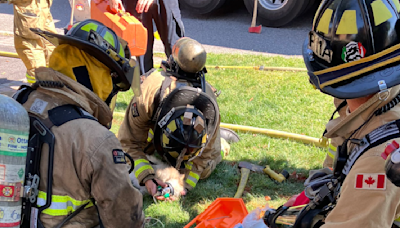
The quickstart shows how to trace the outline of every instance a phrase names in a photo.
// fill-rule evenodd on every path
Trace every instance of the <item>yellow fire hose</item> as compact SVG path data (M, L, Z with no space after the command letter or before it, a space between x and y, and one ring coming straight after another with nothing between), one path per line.
M273 71L288 71L301 72L305 72L308 70L305 68L285 67L275 67L257 66L222 66L206 65L206 68L209 69L246 69L250 70L252 69L256 70ZM160 66L160 64L154 66L157 68L161 67Z
M278 138L285 138L292 139L296 141L299 141L306 144L311 144L320 147L324 148L328 146L328 142L325 140L323 140L316 138L304 135L275 130L260 128L233 124L221 123L220 126L223 127L233 130L239 131L243 131L252 133L256 133L268 135L268 136Z
M0 51L0 56L7 57L15 58L19 58L18 54L16 53L8 52Z
M328 146L328 144L327 140L323 140L316 138L304 135L275 130L260 128L253 127L249 126L237 125L234 124L220 123L220 126L226 128L233 130L254 133L263 134L276 138L285 138L290 139L304 143L313 145L324 148ZM118 112L114 112L114 115L120 117L124 117L125 113Z
M250 70L252 69L256 70L273 71L288 71L301 72L305 72L307 71L306 68L285 67L276 67L256 66L219 66L207 65L206 68L211 69L246 69ZM0 51L0 56L7 57L15 58L19 58L18 54L16 53ZM160 66L160 64L154 66L157 68L161 67Z

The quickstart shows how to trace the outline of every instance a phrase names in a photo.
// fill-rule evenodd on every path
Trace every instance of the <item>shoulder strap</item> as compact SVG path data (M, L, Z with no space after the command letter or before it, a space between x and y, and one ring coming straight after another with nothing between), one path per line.
M21 104L23 104L27 101L29 96L35 89L34 89L31 87L26 85L22 85L13 96L13 100L14 99Z
M165 79L162 84L159 91L157 92L155 97L154 100L154 108L152 116L152 120L154 123L157 119L158 114L162 105L163 99L165 92L166 89L171 85L172 81L173 80L169 77L165 77Z
M90 114L84 110L74 105L69 104L56 107L48 111L50 121L56 126L60 126L65 123L76 119L91 119L97 121L97 119Z
M343 175L347 176L351 169L355 163L364 153L370 149L375 147L392 139L400 137L400 120L396 120L379 127L371 132L359 141L359 145L354 149L347 160L342 172Z

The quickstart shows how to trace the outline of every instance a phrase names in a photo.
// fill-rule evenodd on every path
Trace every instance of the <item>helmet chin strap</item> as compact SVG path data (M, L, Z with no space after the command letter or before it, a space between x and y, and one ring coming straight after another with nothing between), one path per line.
M186 154L187 148L183 148L181 151L181 152L178 157L177 160L175 168L178 170L180 169L181 164L183 160L184 155Z

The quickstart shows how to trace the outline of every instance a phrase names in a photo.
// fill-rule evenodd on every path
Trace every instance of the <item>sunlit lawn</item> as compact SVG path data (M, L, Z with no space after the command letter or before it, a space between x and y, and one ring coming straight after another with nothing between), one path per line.
M266 71L239 69L208 69L207 80L218 89L222 91L218 98L218 102L221 114L221 122L285 131L319 138L324 130L324 124L329 118L334 109L332 99L313 89L309 83L306 72ZM156 205L150 196L144 196L144 210L146 215L158 219L168 228L172 227L181 228L188 223L218 197L233 197L237 189L241 173L237 167L238 161L247 161L262 165L270 165L272 169L278 172L285 168L289 173L308 174L309 169L321 168L326 150L285 139L272 138L265 135L240 132L241 141L231 145L231 152L208 179L199 181L197 187L182 200L177 202L163 202ZM289 179L286 183L276 184L265 175L252 173L247 184L243 198L249 211L255 208L266 204L265 196L271 197L269 204L276 207L284 203L291 195L301 192L303 186L302 181L295 178ZM271 57L247 55L208 54L207 65L232 66L271 66L304 67L303 59L295 58ZM132 96L132 92L119 94L116 111L123 114ZM116 113L113 123L112 131L116 134L123 118ZM159 224L151 227L163 227Z

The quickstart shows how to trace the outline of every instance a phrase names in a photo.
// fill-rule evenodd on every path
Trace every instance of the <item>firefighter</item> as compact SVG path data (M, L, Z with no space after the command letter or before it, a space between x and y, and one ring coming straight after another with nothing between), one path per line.
M149 193L154 196L158 185L165 186L160 180L155 180L154 171L146 156L156 152L163 159L185 175L184 184L186 190L183 194L193 189L199 180L209 177L216 165L222 161L220 131L219 126L220 120L218 107L214 93L211 87L204 79L206 57L206 53L201 44L191 38L185 37L180 39L174 44L171 55L167 62L163 62L163 70L153 69L147 73L141 85L142 95L133 97L126 111L124 120L119 130L118 137L125 151L133 158L135 166L134 174L141 186L145 185ZM161 195L158 199L164 199Z
M8 2L9 4L13 4L14 8L14 45L19 57L23 62L27 68L26 75L27 80L30 84L35 82L35 68L48 66L49 57L54 49L54 45L47 41L47 40L32 32L29 28L36 27L49 32L56 33L55 27L50 10L53 0L41 0L43 1L35 0L1 0L0 3Z
M379 156L393 139L399 140L400 92L400 62L396 56L400 49L399 22L400 6L398 0L371 1L341 0L331 0L322 2L314 20L313 28L303 46L303 55L311 84L322 92L334 97L339 116L327 122L324 138L334 139L334 144L338 145L333 166L333 172L327 169L312 172L306 183L305 195L310 199L310 203L299 214L293 227L319 227L324 228L343 227L364 228L383 227L388 228L397 226L400 215L400 190L386 178L384 165L386 161ZM277 212L282 214L287 208L281 207ZM271 219L267 223L272 227L276 227L273 223Z
M32 175L27 175L26 183L36 183L29 177L39 175L40 179L38 190L37 199L30 212L24 214L23 227L36 227L32 225L38 219L37 227L97 227L100 223L100 227L143 227L144 217L142 209L142 196L131 184L125 157L118 139L109 130L117 92L128 90L134 73L139 74L138 68L134 68L134 62L129 62L130 54L126 42L118 38L114 32L99 22L92 20L86 20L76 24L65 36L36 29L31 29L37 34L47 39L57 46L50 57L49 68L36 68L36 82L30 87L22 87L13 97L25 107L31 117L31 133L30 148L34 148L29 157L33 160L35 148L41 148L40 167L35 175L33 167L38 166L36 162L27 165L26 173L33 172ZM46 143L41 146L41 135L45 135ZM31 195L35 192L33 184L30 188ZM37 135L39 139L39 143L34 140ZM46 135L53 135L53 140Z

